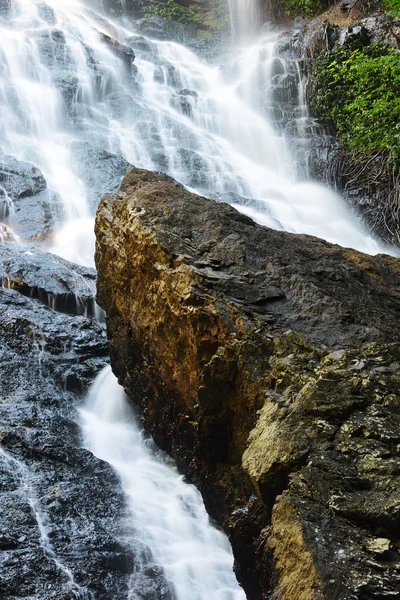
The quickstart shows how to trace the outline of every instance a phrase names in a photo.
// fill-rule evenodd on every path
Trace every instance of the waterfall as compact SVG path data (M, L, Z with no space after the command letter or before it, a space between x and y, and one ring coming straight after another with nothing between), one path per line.
M289 138L279 125L277 115L284 112L278 98L290 73L287 62L277 55L279 32L265 32L249 43L260 21L260 8L256 0L229 0L233 29L238 47L209 63L185 46L171 41L154 40L142 35L127 21L114 22L95 12L92 0L15 0L0 13L0 161L26 161L41 171L47 184L40 201L48 206L57 225L48 247L53 251L80 264L93 264L93 224L97 201L104 190L115 186L115 170L122 176L127 163L168 174L196 193L230 203L262 225L298 233L306 233L372 253L382 251L381 245L370 237L339 195L324 186L310 181L296 165ZM143 562L150 554L164 572L175 600L244 600L232 570L233 556L226 536L210 524L199 493L189 485L140 429L122 391L109 368L99 375L80 414L86 447L100 459L111 464L120 477L127 500L126 537L131 544L144 547ZM36 516L43 550L65 574L72 589L86 597L54 551L44 529L41 508L29 485L24 464L14 464L1 452L0 457L14 467ZM17 212L5 189L0 187L1 196L5 198L0 238L7 236L19 243ZM299 69L297 72L299 118L295 130L301 144L306 116ZM135 587L136 570L131 576L130 599L141 597ZM143 567L138 559L135 569Z
M156 564L161 565L172 590L172 599L177 600L245 600L245 595L238 585L232 570L233 558L229 543L224 534L211 525L200 495L194 486L185 483L173 464L167 462L155 445L140 429L122 388L118 384L110 368L106 367L97 378L81 411L82 424L86 446L99 458L111 464L119 475L126 494L128 504L127 509L130 524L126 536L134 547L143 546L149 549ZM136 573L143 567L137 559L131 579L129 597L136 598L141 597L139 589L136 597Z
M47 182L47 202L58 219L59 227L53 237L53 250L65 257L83 263L93 262L93 220L96 204L105 187L96 188L96 180L112 176L104 172L104 151L139 167L165 172L198 193L231 203L261 224L298 233L306 233L372 253L382 252L382 247L368 235L356 217L337 194L324 186L307 180L295 164L288 138L277 125L274 114L281 111L276 82L285 77L277 72L277 64L285 64L285 59L277 57L278 32L266 32L252 43L240 47L210 63L179 43L151 40L135 32L129 23L118 24L98 15L78 0L14 0L12 12L0 22L0 149L7 155L32 163L41 170ZM249 31L257 16L257 3L249 0L231 0L232 15ZM120 45L110 44L110 34ZM132 65L132 49L137 57Z
M245 40L256 33L257 29L261 23L261 5L260 0L229 0L229 7L232 31L234 40L241 41Z

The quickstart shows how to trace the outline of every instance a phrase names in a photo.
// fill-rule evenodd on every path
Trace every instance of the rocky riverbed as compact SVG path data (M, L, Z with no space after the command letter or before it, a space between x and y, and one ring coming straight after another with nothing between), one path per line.
M82 286L87 276L87 287L93 282L95 273L64 262L55 257L19 251L12 246L0 246L3 286L0 290L0 331L1 427L0 431L1 507L0 515L1 529L0 542L1 558L0 597L9 600L22 598L63 599L100 597L107 598L124 597L133 562L132 549L123 543L120 528L120 518L124 508L124 499L118 480L111 468L82 447L76 412L93 377L108 361L107 342L103 325L78 314L63 314L48 307L44 302L55 307L61 286L61 297L77 297L76 279ZM33 282L29 290L41 290L43 298L28 291L29 277ZM68 313L74 313L72 302Z
M192 195L170 179L149 172L130 169L117 195L104 197L99 208L96 225L97 242L98 302L106 310L112 367L134 403L141 407L143 422L159 444L176 458L179 466L202 491L209 512L228 531L237 561L237 573L251 600L262 597L335 600L397 597L400 583L399 540L399 396L400 262L386 255L373 257L307 236L298 236L261 227L229 206Z

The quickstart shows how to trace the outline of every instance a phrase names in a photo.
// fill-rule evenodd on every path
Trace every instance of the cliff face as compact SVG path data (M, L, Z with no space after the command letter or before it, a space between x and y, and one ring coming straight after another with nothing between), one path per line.
M231 207L193 195L166 177L130 168L117 195L103 197L96 220L98 284L98 302L106 310L112 367L129 395L140 408L144 423L160 445L175 457L181 470L201 489L209 512L229 533L237 563L237 574L250 598L345 600L398 597L400 583L399 398L400 263L389 256L372 257L307 236L298 236L261 227Z

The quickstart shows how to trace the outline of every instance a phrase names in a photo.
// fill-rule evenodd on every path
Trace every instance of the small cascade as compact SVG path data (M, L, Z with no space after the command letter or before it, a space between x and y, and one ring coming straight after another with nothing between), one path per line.
M233 39L235 41L242 42L255 35L261 24L261 4L260 0L229 0L229 6Z
M60 557L58 557L53 548L46 525L46 514L35 492L34 479L28 467L21 461L15 458L0 446L0 461L4 463L6 467L17 481L19 494L23 495L29 506L32 514L36 522L40 537L40 545L45 556L53 562L56 567L64 576L66 582L65 587L66 591L73 592L75 600L94 600L93 595L86 589L77 584L75 580L72 572L62 561ZM39 363L39 369L41 369L40 361Z
M86 446L94 455L110 464L118 474L126 494L128 514L126 528L126 535L134 547L140 546L148 549L144 556L150 553L156 563L162 567L171 588L170 598L174 600L245 600L245 595L237 583L232 569L233 557L229 542L223 533L211 525L199 492L191 485L186 484L170 460L163 455L140 429L123 390L112 373L110 367L106 367L97 378L81 411L82 427ZM137 587L137 575L144 566L137 559L131 581L130 598L142 597Z

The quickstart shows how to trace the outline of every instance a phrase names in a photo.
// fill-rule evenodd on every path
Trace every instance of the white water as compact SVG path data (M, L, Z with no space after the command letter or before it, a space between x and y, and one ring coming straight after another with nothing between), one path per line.
M286 141L282 134L260 109L261 101L273 105L271 75L279 33L269 33L209 64L180 44L169 42L138 40L129 29L98 18L77 0L48 0L55 17L54 25L44 21L38 0L14 0L14 17L0 24L0 57L2 73L0 84L0 149L20 159L30 161L41 169L49 184L50 192L61 197L64 207L64 219L54 240L54 250L67 258L86 264L93 261L93 211L87 203L91 185L83 181L73 144L81 140L122 156L136 166L164 171L198 193L214 196L218 194L264 225L294 232L311 234L371 253L382 251L382 247L367 234L339 196L324 186L308 181L301 181ZM125 63L100 39L101 30L136 48L135 72L130 73ZM250 31L256 17L255 0L231 0L232 11L239 11L244 31ZM61 31L65 39L62 44L53 30Z
M165 171L194 191L211 195L221 194L259 222L272 227L317 235L326 239L373 253L382 249L366 233L338 195L323 186L300 179L286 140L261 109L262 101L273 105L271 78L278 34L267 34L209 64L178 43L133 39L129 26L118 26L99 19L77 0L46 0L54 13L54 24L45 20L39 0L15 0L12 18L0 23L0 150L19 159L29 161L41 169L49 185L49 201L54 195L61 198L65 213L51 248L75 262L90 264L93 259L93 208L89 206L90 184L83 178L73 144L79 140L120 155L136 166ZM88 447L100 458L109 462L119 474L127 496L133 538L149 546L155 562L161 565L174 588L177 600L241 600L245 598L232 573L232 554L226 536L211 526L198 492L184 483L181 476L163 461L150 441L142 435L109 369L98 377L81 416ZM231 6L237 37L243 42L258 18L249 0L232 0ZM124 43L136 46L136 72L128 68L101 39L100 32L108 33ZM35 499L28 484L26 492L41 531L43 548L55 561ZM21 469L21 482L29 475ZM65 39L60 44L60 30Z
M162 566L167 578L173 586L176 600L245 600L244 594L238 585L232 570L233 556L226 536L211 525L199 493L194 486L186 484L175 468L167 463L154 444L140 429L122 388L118 384L109 366L98 376L88 396L85 406L81 411L82 423L86 447L99 458L111 464L119 475L128 500L128 508L131 524L133 528L132 543L138 542L149 547L155 563ZM139 570L141 565L136 562L135 567ZM132 577L132 587L134 584L135 572Z
M229 0L229 5L231 24L234 40L239 41L249 40L250 36L255 35L256 32L261 20L261 2L258 0Z
M55 564L58 569L65 577L68 589L74 592L76 600L93 600L92 594L86 589L77 584L71 571L62 561L57 555L54 550L48 534L48 529L46 525L47 518L45 510L43 509L35 491L34 478L28 467L22 462L15 458L0 446L0 461L4 462L11 474L18 480L19 486L18 491L24 498L28 504L35 519L40 536L40 545L45 556Z

